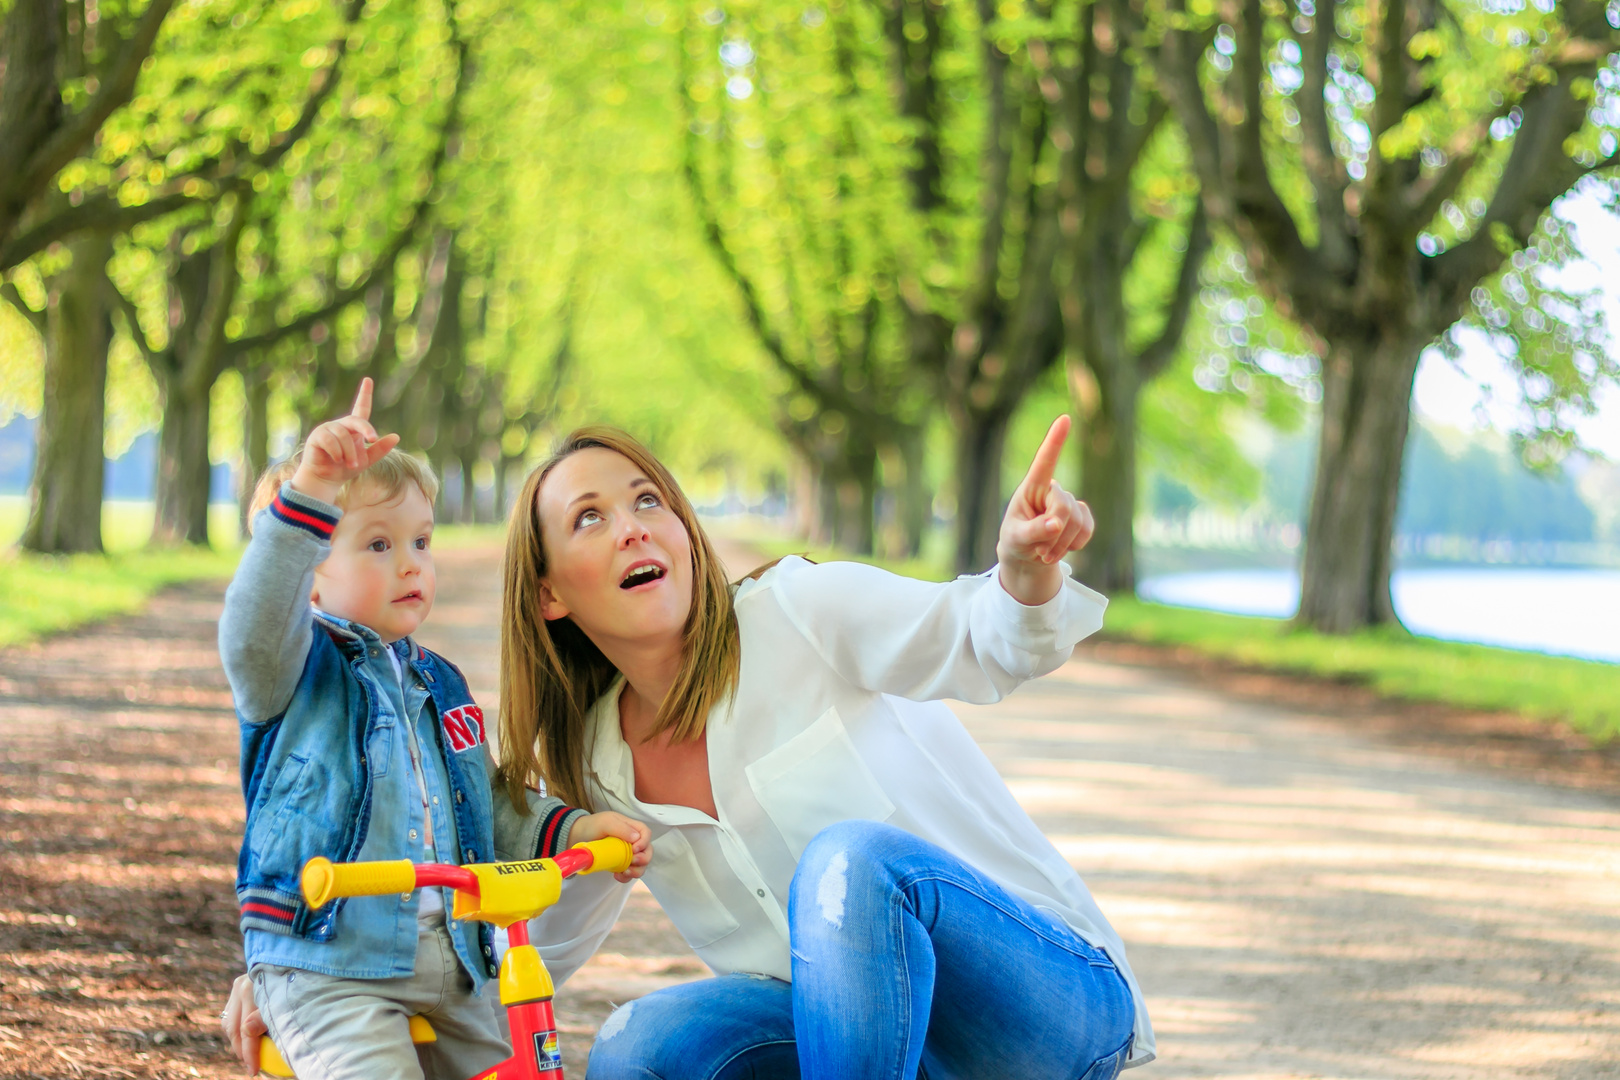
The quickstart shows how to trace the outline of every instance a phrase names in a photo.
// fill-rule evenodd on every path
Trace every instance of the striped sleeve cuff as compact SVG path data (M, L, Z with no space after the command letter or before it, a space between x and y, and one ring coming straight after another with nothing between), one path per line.
M586 815L586 811L568 806L559 802L544 814L538 833L535 858L551 858L568 848L573 824Z
M282 523L306 532L322 542L329 542L342 513L339 508L292 489L289 482L284 484L268 508L273 517Z

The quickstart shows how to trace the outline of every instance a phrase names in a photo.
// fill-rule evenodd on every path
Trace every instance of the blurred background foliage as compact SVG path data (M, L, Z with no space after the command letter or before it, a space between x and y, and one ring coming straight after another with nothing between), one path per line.
M1387 596L1389 566L1360 556L1409 534L1597 544L1616 541L1614 468L1580 448L1573 430L1615 376L1602 311L1569 223L1548 209L1570 191L1612 202L1617 38L1601 5L1431 0L1375 33L1395 4L1362 0L1216 4L1205 0L628 0L517 5L475 0L7 0L0 96L0 422L0 482L30 495L7 505L28 550L98 552L107 498L152 498L152 543L231 545L236 532L207 509L250 491L252 478L375 377L378 420L443 474L442 519L499 521L519 478L558 434L585 421L621 424L666 457L702 506L844 549L971 572L990 564L999 513L1052 416L1072 411L1077 433L1060 478L1097 506L1102 528L1076 572L1109 592L1134 588L1138 553L1228 543L1292 564L1303 548L1333 555L1314 573ZM1425 349L1458 355L1470 326L1504 355L1529 405L1496 442L1410 424L1412 376ZM1345 630L1393 619L1388 603L1312 610L1316 625ZM1361 508L1396 505L1356 544L1329 542ZM1341 384L1383 388L1346 407Z

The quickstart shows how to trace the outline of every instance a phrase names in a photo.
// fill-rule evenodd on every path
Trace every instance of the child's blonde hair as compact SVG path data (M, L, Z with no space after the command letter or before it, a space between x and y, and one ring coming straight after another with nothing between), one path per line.
M408 485L414 484L431 505L436 499L440 484L430 465L396 447L368 468L342 486L335 503L347 511L360 490L364 491L369 501L386 502L398 497ZM248 517L249 527L258 513L272 502L283 484L293 476L299 465L303 452L302 447L288 459L271 465L258 480L250 503Z

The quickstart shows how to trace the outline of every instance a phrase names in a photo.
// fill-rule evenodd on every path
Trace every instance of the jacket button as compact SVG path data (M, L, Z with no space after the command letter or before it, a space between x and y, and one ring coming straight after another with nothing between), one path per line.
M484 945L482 952L487 956L492 956L492 947L488 945Z
M462 792L458 790L456 793L456 802L461 805L464 801L464 796Z
M431 672L423 671L422 675L426 682L431 683L435 681Z
M465 853L465 858L470 862L476 858L475 852L471 849L466 849Z
M492 963L487 968L488 975L495 978L498 974L498 967Z
M370 656L375 657L380 656L381 649L373 648L370 651Z
M413 841L417 839L417 830L409 830L409 839Z

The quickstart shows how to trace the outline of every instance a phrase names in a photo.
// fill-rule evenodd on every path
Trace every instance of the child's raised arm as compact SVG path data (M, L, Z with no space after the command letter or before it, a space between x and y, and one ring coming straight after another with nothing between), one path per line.
M364 379L351 414L319 426L307 441L296 472L254 519L252 537L227 593L219 627L220 655L239 715L249 723L261 723L279 716L291 700L308 654L313 630L310 601L315 569L329 554L331 536L343 512L333 503L345 483L387 453L399 440L394 434L378 440L369 422L372 381Z

